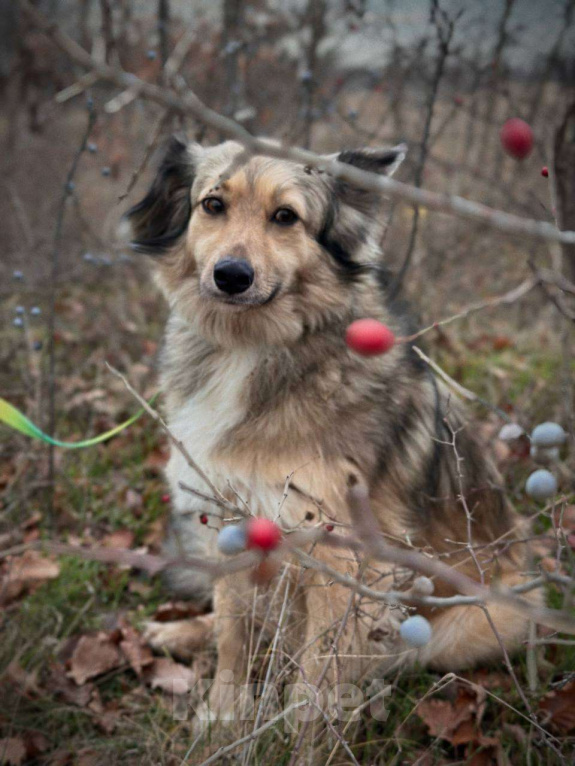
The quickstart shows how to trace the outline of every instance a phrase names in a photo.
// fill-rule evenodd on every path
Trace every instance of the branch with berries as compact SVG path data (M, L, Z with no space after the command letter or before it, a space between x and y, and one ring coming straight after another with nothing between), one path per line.
M238 123L208 107L187 86L179 88L177 75L172 83L174 87L162 87L144 81L120 68L99 61L35 8L29 0L20 0L20 6L30 22L43 33L74 62L88 70L95 80L110 83L122 89L137 93L138 98L154 102L176 114L191 116L225 136L242 144L246 150L246 155L262 155L289 160L312 167L360 188L385 194L392 199L404 201L431 210L472 220L507 234L520 235L551 242L575 245L575 231L560 231L553 223L519 217L455 195L433 192L369 172L301 148L282 146L272 141L254 136ZM501 139L509 152L519 158L526 155L526 133L523 126L517 126L506 129Z

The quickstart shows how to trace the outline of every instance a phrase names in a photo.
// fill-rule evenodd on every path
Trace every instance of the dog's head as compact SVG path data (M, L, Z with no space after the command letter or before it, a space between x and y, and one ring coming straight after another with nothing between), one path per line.
M173 137L147 196L129 212L136 249L157 257L160 283L176 313L196 326L199 333L218 345L262 343L278 344L295 342L304 332L320 329L330 318L347 314L353 298L353 287L378 258L377 238L381 230L380 194L354 188L323 173L288 161L257 156L244 161L241 146L230 141L209 149ZM404 158L404 147L381 150L368 149L342 152L337 158L361 169L391 175Z

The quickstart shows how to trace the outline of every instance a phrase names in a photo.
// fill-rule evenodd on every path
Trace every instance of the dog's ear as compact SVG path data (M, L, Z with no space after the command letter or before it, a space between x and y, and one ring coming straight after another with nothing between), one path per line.
M394 147L377 149L367 148L342 151L337 157L338 161L351 165L359 169L392 177L405 158L407 151L407 146L404 144L400 144Z
M195 172L194 167L201 149L198 145L190 145L181 137L173 136L169 141L150 189L144 198L127 212L127 216L132 227L134 250L151 255L161 255L173 246L186 229L191 215L191 189Z
M363 247L371 240L378 239L377 235L384 223L382 216L378 214L382 199L382 193L360 188L342 179L336 179L331 185L331 201L327 209L324 224L317 241L327 250L347 275L360 274L375 254L375 250ZM351 165L365 171L386 175L393 175L405 157L407 148L402 144L392 148L347 150L329 158Z

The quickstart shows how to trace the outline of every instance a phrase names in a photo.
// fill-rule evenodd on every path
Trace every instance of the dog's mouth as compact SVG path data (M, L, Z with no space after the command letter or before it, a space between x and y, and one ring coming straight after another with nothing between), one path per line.
M235 307L240 309L261 308L271 303L276 299L280 292L282 287L281 283L277 283L270 291L264 294L260 290L254 291L250 289L244 293L230 295L214 288L210 287L201 291L209 300L228 307Z

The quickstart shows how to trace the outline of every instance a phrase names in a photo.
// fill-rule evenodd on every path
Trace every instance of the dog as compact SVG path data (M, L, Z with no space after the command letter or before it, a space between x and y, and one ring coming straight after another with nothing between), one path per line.
M506 499L498 472L466 423L465 414L407 341L381 356L362 357L345 346L345 330L355 319L373 316L404 338L414 329L405 306L389 298L390 276L381 247L384 198L318 170L282 159L244 155L241 145L228 141L208 149L174 136L170 142L147 196L129 212L136 250L154 257L157 280L171 308L161 356L161 382L169 427L220 492L231 501L244 503L253 514L275 519L285 532L329 522L348 533L351 521L347 501L350 476L365 485L381 535L398 546L415 547L475 579L512 586L522 582L527 550L519 539L520 521ZM290 635L307 683L353 682L376 667L386 669L411 661L452 672L495 657L526 639L527 621L498 602L486 613L475 605L417 610L432 623L432 640L420 649L406 649L396 632L403 613L366 597L350 616L350 590L321 571L310 568L297 572L297 587L290 591L293 629ZM245 678L254 586L247 571L211 583L204 574L182 569L173 573L173 588L202 604L213 598L219 677L224 670ZM209 496L210 490L175 449L166 468L174 505L167 550L205 556L217 555L216 538L222 523L217 506L182 489L182 482ZM405 147L342 151L336 159L365 171L391 176L404 160ZM361 567L353 553L318 545L313 557L343 574L357 577ZM189 633L182 624L159 625L152 642L188 657ZM381 590L397 587L397 572L372 563L362 570L366 582ZM225 717L234 701L216 682L209 699L215 717ZM326 663L325 657L345 613L348 619L339 636L348 658ZM435 596L454 595L447 585L435 581ZM208 514L209 524L200 523L201 514Z

